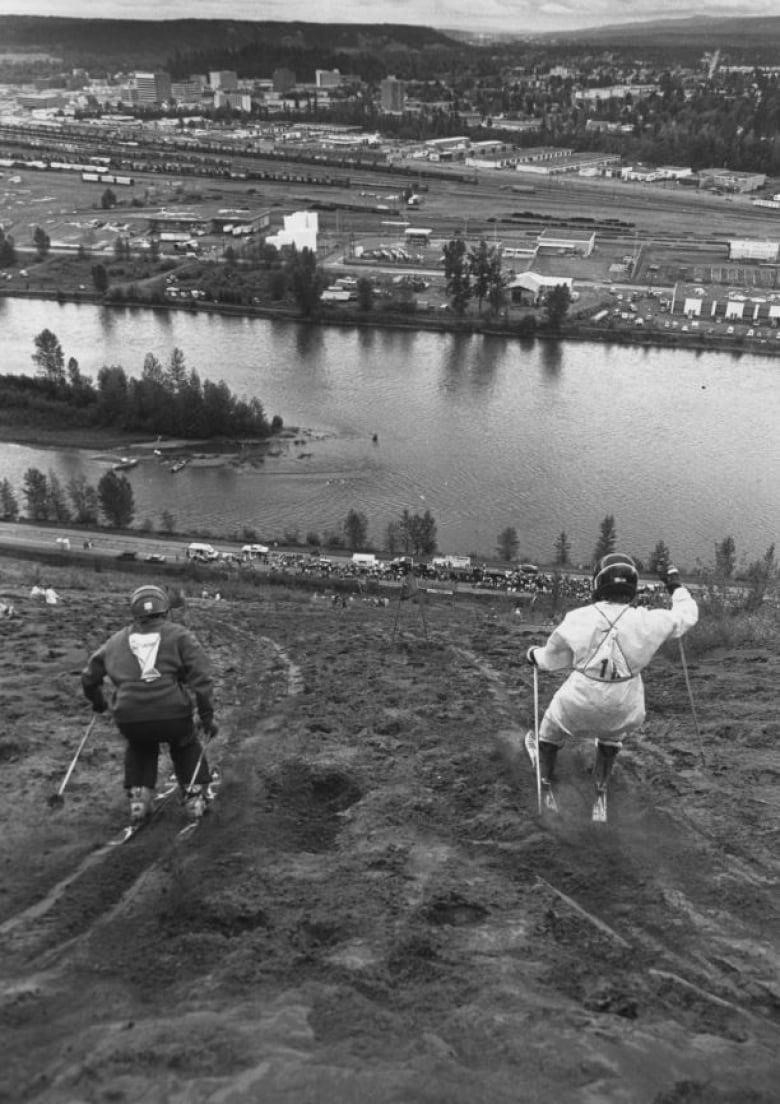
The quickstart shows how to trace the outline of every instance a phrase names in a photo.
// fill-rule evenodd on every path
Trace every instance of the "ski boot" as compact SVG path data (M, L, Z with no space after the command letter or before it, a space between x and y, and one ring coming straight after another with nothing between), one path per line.
M191 787L189 791L185 796L184 803L185 814L189 820L196 822L202 818L208 811L209 799L209 784L196 784Z
M559 809L551 783L554 765L558 750L557 746L546 741L537 742L534 730L528 730L525 735L525 747L534 767L536 767L538 753L541 785L542 806L549 812L557 814Z
M155 790L142 786L131 787L128 792L130 807L130 825L137 826L141 824L150 817L154 798Z
M536 768L537 754L537 745L535 733L533 729L530 729L526 731L524 739L524 745L533 767Z
M560 812L551 783L548 780L542 779L541 784L542 804L544 809L553 814L557 814Z
M605 783L596 786L595 798L592 810L592 821L595 823L607 823L607 788Z
M613 767L615 759L620 749L616 746L603 744L596 740L596 757L594 768L595 797L592 812L592 822L607 823L607 783Z

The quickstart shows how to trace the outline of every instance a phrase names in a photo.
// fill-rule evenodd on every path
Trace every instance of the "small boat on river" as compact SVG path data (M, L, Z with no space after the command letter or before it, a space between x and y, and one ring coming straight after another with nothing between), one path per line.
M139 461L137 458L132 458L122 457L120 461L113 465L113 470L118 471L130 470L138 465Z

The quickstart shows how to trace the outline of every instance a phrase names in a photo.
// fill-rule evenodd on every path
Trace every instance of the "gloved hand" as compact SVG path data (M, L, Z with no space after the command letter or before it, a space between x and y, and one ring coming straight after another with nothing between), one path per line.
M200 717L200 722L202 730L205 736L210 739L215 738L219 730L218 726L214 720L212 715L208 714Z
M679 575L679 571L675 566L670 564L661 572L659 572L659 576L668 591L671 595L681 584Z
M109 707L102 690L99 686L93 693L91 699L93 711L98 714L102 714L106 712Z
M537 666L535 655L536 648L533 646L528 649L526 656L526 661L529 665L533 666Z

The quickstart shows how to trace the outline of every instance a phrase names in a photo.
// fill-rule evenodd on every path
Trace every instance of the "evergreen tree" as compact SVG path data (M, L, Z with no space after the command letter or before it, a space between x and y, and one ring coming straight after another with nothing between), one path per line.
M83 525L97 525L99 516L99 501L97 489L88 483L86 476L81 474L71 478L68 483L67 488L73 511L73 518L76 524Z
M366 312L371 310L374 305L374 287L371 281L365 277L360 277L357 282L357 301L359 309Z
M325 278L316 262L316 255L312 250L305 248L299 251L293 247L288 261L287 270L291 291L299 310L304 317L309 317L314 313L320 302L321 293L325 286Z
M555 557L555 564L558 566L565 566L569 564L570 560L570 544L567 535L565 531L561 531L554 543Z
M93 266L91 272L93 283L96 290L99 294L104 294L108 290L109 282L107 270L101 262Z
M497 553L500 559L507 561L512 561L516 559L519 545L519 541L517 532L515 528L510 526L505 528L499 533L497 543Z
M391 556L395 556L402 551L406 551L405 544L405 531L401 522L397 520L388 523L386 531L385 542L385 547Z
M64 355L62 348L55 334L46 327L34 339L35 351L32 355L32 360L38 365L39 373L57 389L63 387L66 381Z
M571 295L568 286L561 284L551 288L544 297L544 306L548 323L552 329L558 330L567 314L571 303Z
M193 368L188 375L177 396L177 406L179 417L179 424L182 435L192 438L211 435L207 413L204 407L203 392L198 374Z
M359 551L365 547L367 542L368 524L366 515L351 508L344 522L343 528L346 545L351 551Z
M174 515L168 510L163 510L160 516L160 531L166 534L173 534L176 530L176 520Z
M778 577L778 567L775 555L775 544L772 542L762 558L751 563L746 572L746 576L751 586L750 605L753 609L762 605L767 592L776 586Z
M715 546L715 564L717 574L726 579L732 578L736 564L736 545L733 537L727 536Z
M478 312L481 313L483 302L489 293L491 284L492 256L495 250L488 247L487 242L483 239L476 248L472 248L468 254L468 269L472 282L472 293L477 302Z
M186 385L187 379L187 371L185 359L183 351L179 347L174 347L170 357L165 378L168 387L173 394L178 394L181 389Z
M120 473L110 470L103 475L98 484L97 491L101 509L106 518L108 525L117 528L127 528L131 525L134 515L134 498L131 484L127 478Z
M38 259L43 260L49 252L50 244L50 240L49 236L40 226L36 226L33 235L33 243L35 247Z
M507 299L506 291L508 278L502 269L502 256L500 250L494 249L491 254L488 278L488 291L487 296L491 314L494 318L504 309Z
M617 537L615 525L615 520L613 515L606 515L600 525L600 534L593 555L594 564L597 564L602 557L614 551L616 545Z
M401 519L400 528L405 553L423 557L432 555L436 551L437 543L436 523L430 511L426 510L423 515L413 514L405 509Z
M4 233L3 229L0 226L0 267L6 267L15 264L16 260L16 255L13 237Z
M124 368L120 366L102 366L98 373L98 403L100 420L104 425L124 427L128 411L128 381Z
M47 514L49 519L61 524L65 524L71 520L71 512L68 506L66 496L59 478L52 469L49 469L47 480Z
M446 289L451 302L452 309L458 316L462 316L465 312L472 293L469 271L466 256L466 245L462 238L456 237L444 245L443 253L444 270Z
M16 521L19 516L19 504L12 486L6 477L0 483L0 515L4 521Z
M26 470L23 479L23 492L27 505L27 515L30 520L37 521L43 521L48 520L48 488L46 476L39 469L31 467Z

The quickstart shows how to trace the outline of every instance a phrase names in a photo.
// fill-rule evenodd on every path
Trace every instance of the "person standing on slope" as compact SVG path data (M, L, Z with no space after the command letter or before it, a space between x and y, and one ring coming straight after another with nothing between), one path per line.
M557 754L568 736L596 738L594 820L606 820L606 785L623 739L640 726L645 718L644 687L641 672L666 640L680 637L698 621L698 605L680 581L678 569L670 565L660 577L671 595L671 609L650 609L633 607L639 578L633 559L619 552L603 556L594 570L591 603L570 611L542 647L529 647L526 661L542 671L572 670L569 676L553 697L540 724L538 746L539 767L545 808L558 811L551 783ZM528 731L524 740L533 762L537 753L535 732Z
M204 733L209 737L217 735L212 698L213 684L207 657L197 640L185 627L169 620L170 602L167 593L158 586L144 585L134 591L129 601L133 622L117 632L92 654L81 676L84 694L99 714L110 707L103 690L104 679L111 681L110 705L119 730L125 738L124 783L130 802L130 824L139 824L150 815L156 787L160 743L167 743L188 814L195 819L205 813L211 774L193 723L193 697Z

